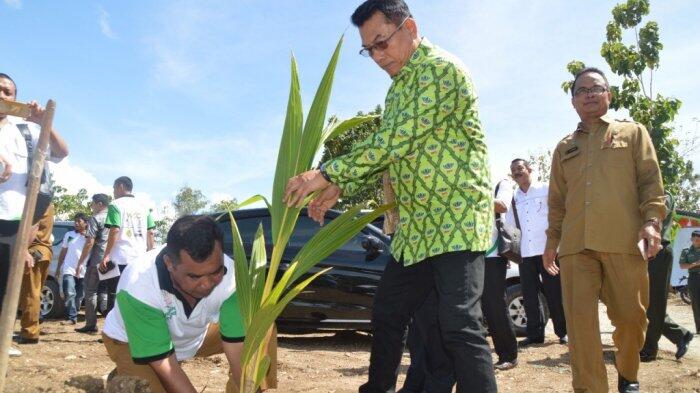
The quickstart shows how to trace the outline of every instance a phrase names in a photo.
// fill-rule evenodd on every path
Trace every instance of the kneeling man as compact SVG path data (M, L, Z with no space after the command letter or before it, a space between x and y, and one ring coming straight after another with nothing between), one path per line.
M195 357L205 357L224 352L231 367L226 392L237 392L240 375L240 357L243 345L244 331L236 294L233 261L222 252L222 233L213 220L205 216L186 216L177 220L168 233L166 246L149 252L128 264L119 281L115 307L107 316L103 332L103 339L110 358L116 363L118 375L135 376L149 381L153 392L196 392L194 387L178 362Z

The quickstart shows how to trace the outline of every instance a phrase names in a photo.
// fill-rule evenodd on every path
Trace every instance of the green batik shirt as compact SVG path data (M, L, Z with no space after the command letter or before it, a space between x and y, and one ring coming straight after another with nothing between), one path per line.
M367 139L355 145L350 153L328 161L324 166L326 173L342 190L344 195L351 195L367 184L372 184L388 167L392 186L395 191L400 218L392 243L392 253L398 261L402 258L406 266L417 263L427 258L449 252L468 250L483 251L487 249L491 240L492 206L487 148L478 115L476 94L468 71L457 58L432 44L424 38L407 63L395 77L387 94L380 130Z

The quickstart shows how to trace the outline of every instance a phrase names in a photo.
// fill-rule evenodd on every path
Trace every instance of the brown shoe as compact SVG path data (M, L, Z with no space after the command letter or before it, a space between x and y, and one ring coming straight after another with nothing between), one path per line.
M494 369L502 371L508 370L513 368L517 366L518 362L517 358L512 360L508 361L499 360L494 366Z

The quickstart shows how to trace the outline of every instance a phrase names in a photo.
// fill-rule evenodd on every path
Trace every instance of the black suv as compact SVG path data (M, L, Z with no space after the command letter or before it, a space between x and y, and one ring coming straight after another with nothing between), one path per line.
M368 224L361 232L309 271L306 277L327 267L332 269L311 282L285 309L277 321L279 328L288 331L302 332L323 329L345 329L370 330L372 301L382 273L390 257L390 239L377 228ZM235 211L234 215L248 256L259 224L263 225L268 255L271 255L271 218L266 208ZM300 215L281 262L278 279L296 254L321 228L318 224L308 217L305 208ZM227 255L232 256L232 236L228 214L215 214L224 235L224 251ZM337 217L342 213L330 210L326 214L327 221Z

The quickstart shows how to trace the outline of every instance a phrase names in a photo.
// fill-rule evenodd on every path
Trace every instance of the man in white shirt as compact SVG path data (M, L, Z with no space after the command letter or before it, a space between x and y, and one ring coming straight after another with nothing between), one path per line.
M517 225L521 230L521 251L522 261L519 266L521 284L523 293L523 298L527 321L527 338L518 343L521 347L544 342L544 330L546 323L544 319L544 313L540 306L539 297L540 293L544 293L551 318L557 335L561 344L568 344L565 319L562 301L560 278L549 274L544 270L542 258L546 243L546 231L548 227L548 194L549 184L532 180L532 169L526 160L518 158L511 162L511 175L518 185L514 197L515 208L508 212L507 219L513 225Z
M492 232L492 245L488 251L485 261L484 288L482 298L482 308L498 359L493 368L503 371L513 368L518 365L517 356L517 344L515 332L507 310L506 301L506 275L509 263L507 259L498 255L498 238L496 226L494 221ZM494 209L497 219L505 219L504 215L511 209L511 201L513 197L514 183L509 179L503 179L497 183L495 190Z
M85 231L87 227L87 216L83 213L77 213L74 217L75 230L67 232L64 236L60 253L55 277L59 277L59 270L61 274L65 306L66 324L75 325L77 322L77 316L84 294L83 287L83 281L85 270L84 266L79 266L79 259L85 243Z
M44 109L33 100L29 104L31 111L30 116L26 119L0 114L0 155L3 166L0 177L0 305L5 295L9 274L10 258L22 213L26 196L29 168L33 154L32 150L36 148L40 132L40 127L44 114ZM48 158L52 161L57 162L68 155L68 146L56 130L52 129L50 133L49 145L50 153ZM0 99L15 101L17 94L17 86L10 76L0 72ZM37 278L48 269L48 264L38 264L31 266L30 273ZM46 211L36 211L32 221L35 225ZM24 260L30 263L34 260L27 250ZM34 239L33 233L28 239Z

